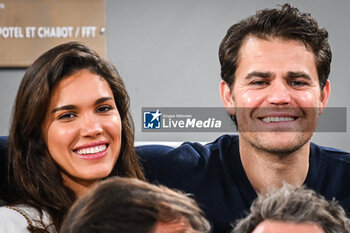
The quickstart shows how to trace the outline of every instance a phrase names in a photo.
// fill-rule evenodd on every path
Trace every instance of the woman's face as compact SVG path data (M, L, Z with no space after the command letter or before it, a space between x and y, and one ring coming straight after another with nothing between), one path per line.
M62 79L54 90L51 98L46 119L44 123L44 135L50 154L55 161L62 169L62 175L67 186L80 195L89 187L100 179L109 175L116 163L121 147L121 121L112 91L106 80L100 76L87 70L81 70L63 79Z

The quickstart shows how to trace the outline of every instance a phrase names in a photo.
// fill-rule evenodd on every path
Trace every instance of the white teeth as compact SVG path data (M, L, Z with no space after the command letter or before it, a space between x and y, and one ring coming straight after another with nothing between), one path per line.
M292 121L296 119L292 117L264 117L262 120L262 121L270 123L268 122L283 122Z
M81 155L89 154L93 154L103 151L108 147L104 144L105 145L101 145L93 147L81 149L74 151L77 153Z

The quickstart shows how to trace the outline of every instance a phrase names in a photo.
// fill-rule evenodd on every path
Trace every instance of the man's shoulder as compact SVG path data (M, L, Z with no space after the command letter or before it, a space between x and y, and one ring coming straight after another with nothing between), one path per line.
M6 136L0 136L0 152L4 152L7 151L8 145L8 137Z
M179 146L175 147L163 145L145 145L136 147L136 151L139 156L141 160L146 159L166 159L167 161L172 160L176 160L180 159L182 162L187 159L192 160L195 158L202 158L200 157L208 158L215 155L220 151L225 151L227 148L235 146L236 142L238 146L238 135L223 135L218 138L214 141L209 143L204 144L196 142L185 142Z
M346 151L343 150L330 147L322 146L312 143L311 144L311 148L310 146L312 156L324 161L330 161L342 163L350 165L350 153Z
M308 175L306 182L306 185L311 188L323 195L326 199L331 200L334 198L338 201L346 211L346 212L350 213L350 189L349 185L350 179L350 155L348 152L330 147L320 146L312 143L310 149L311 149L310 158L310 167Z
M223 171L222 166L227 165L229 159L233 157L230 153L232 147L236 147L237 140L237 136L231 135L222 135L214 141L210 143L204 144L193 142L186 142L177 147L173 147L161 145L149 145L136 147L136 151L138 155L146 176L148 180L156 180L169 186L177 188L184 185L183 182L185 181L192 184L189 180L190 178L200 180L205 178L209 171Z

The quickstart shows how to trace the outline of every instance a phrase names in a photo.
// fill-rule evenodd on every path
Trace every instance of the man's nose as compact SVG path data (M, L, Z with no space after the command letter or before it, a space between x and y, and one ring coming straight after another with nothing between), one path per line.
M270 84L267 95L267 99L269 103L269 104L278 105L286 105L290 104L291 100L291 94L289 88L287 84L284 80L275 80L270 83Z
M103 130L101 123L98 118L98 117L92 115L94 114L89 114L84 116L81 123L81 129L80 129L82 137L92 137L94 138L102 134Z

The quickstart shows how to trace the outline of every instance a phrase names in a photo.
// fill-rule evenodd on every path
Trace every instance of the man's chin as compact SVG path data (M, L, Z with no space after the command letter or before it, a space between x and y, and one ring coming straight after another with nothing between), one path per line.
M282 147L284 146L277 145L279 146L266 145L262 145L254 146L255 148L265 152L266 153L273 155L277 155L279 157L285 157L297 151L303 146L306 144L301 145L299 144L297 145L289 145Z
M268 132L258 133L243 133L242 136L251 146L258 150L266 153L278 155L279 157L283 157L287 155L291 154L297 151L310 141L311 137L312 137L312 133L288 132Z

